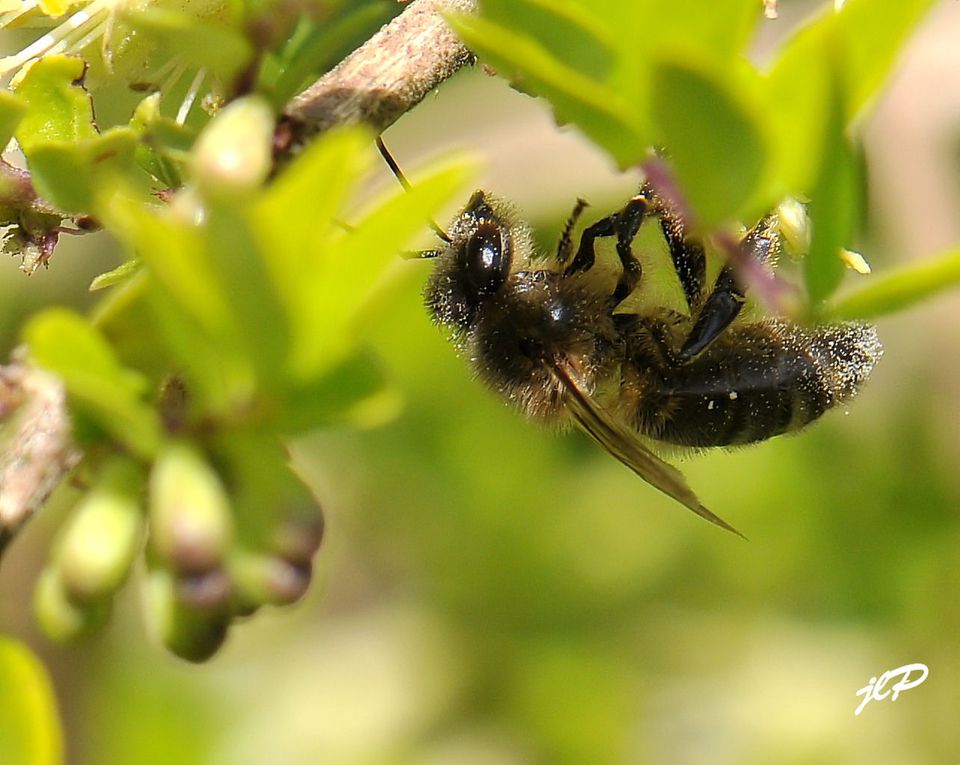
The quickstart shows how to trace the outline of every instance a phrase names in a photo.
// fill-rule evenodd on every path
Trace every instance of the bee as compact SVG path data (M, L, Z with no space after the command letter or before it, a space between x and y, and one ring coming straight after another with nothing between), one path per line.
M747 296L732 264L723 264L708 291L704 243L689 235L681 217L646 184L621 209L583 229L575 252L571 233L586 204L579 199L560 238L554 256L537 251L531 231L507 203L484 191L476 191L448 229L441 247L421 254L437 261L424 290L425 305L436 323L446 328L480 380L530 419L562 426L576 424L599 445L649 483L710 522L737 534L737 530L702 504L679 471L648 448L651 443L698 449L748 444L799 430L856 393L883 353L875 328L864 323L844 322L807 327L782 318L738 319ZM657 218L686 302L686 313L660 306L634 310L630 298L642 288L643 267L632 245L644 220ZM775 265L780 241L776 215L767 215L738 242L742 255L767 266ZM612 238L619 263L613 272L597 267L596 240Z

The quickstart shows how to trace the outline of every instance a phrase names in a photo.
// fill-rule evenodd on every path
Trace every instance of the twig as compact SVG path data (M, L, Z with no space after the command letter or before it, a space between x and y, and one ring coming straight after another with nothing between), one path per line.
M456 36L443 18L442 12L474 13L477 8L477 0L414 0L407 8L337 66L291 101L285 111L295 146L334 126L364 122L380 132L413 107L442 82L475 58Z
M0 554L19 529L42 505L63 477L79 461L80 453L70 439L70 423L62 384L54 376L29 366L19 359L0 369Z
M283 153L336 125L364 122L381 131L422 100L430 91L474 58L445 23L441 11L476 12L477 0L414 0L403 12L317 82L291 101L286 111L284 123L289 144L278 147ZM0 366L0 555L13 536L38 509L81 456L70 437L70 421L61 384L52 376L33 368L19 358L7 367Z

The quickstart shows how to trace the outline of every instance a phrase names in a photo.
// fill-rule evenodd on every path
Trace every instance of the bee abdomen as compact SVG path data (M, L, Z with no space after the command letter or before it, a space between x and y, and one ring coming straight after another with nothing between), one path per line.
M685 446L704 447L744 444L795 431L820 417L826 410L855 394L883 353L873 326L849 323L806 328L779 321L768 321L734 327L699 356L684 365L651 364L652 358L636 359L635 375L620 392L634 409L636 429L656 439Z

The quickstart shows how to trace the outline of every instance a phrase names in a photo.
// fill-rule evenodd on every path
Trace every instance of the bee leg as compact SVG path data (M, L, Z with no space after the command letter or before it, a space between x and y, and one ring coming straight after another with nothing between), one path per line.
M557 252L556 256L558 263L563 264L567 261L572 252L572 245L571 232L581 214L588 204L585 200L579 197L566 223L558 243Z
M698 309L703 300L703 295L706 278L706 259L704 249L701 243L695 239L686 237L685 227L680 217L664 209L660 213L660 225L669 250L672 262L682 287L687 304L692 315Z
M681 348L679 355L681 361L689 360L700 353L734 321L745 301L745 290L739 283L733 265L727 262L719 272L712 291L700 310L691 332ZM745 255L763 264L775 262L778 253L779 237L775 216L769 215L759 221L741 240L740 246Z
M629 295L639 281L642 271L640 264L633 254L631 245L650 206L649 197L643 191L628 202L620 211L598 221L585 229L582 234L577 252L573 260L564 270L564 277L590 270L595 262L595 239L616 236L617 240L616 248L623 270L612 295L611 300L614 307Z

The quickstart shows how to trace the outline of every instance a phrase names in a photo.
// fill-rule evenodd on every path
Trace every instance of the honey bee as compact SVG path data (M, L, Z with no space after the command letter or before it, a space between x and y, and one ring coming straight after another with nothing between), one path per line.
M483 191L476 191L451 225L442 247L422 254L437 261L425 288L425 304L433 319L448 330L480 380L531 419L561 425L576 424L598 444L649 483L710 522L736 533L740 532L703 505L678 470L647 448L650 442L696 449L747 444L801 429L856 393L883 353L874 326L846 322L807 327L782 318L738 319L746 293L732 264L722 265L708 292L704 244L688 234L680 216L646 184L622 209L584 228L575 253L571 231L587 203L579 200L560 238L554 257L536 250L531 231L507 203ZM657 218L687 305L684 313L665 307L633 309L628 299L641 288L643 269L631 246L646 218ZM742 254L772 267L776 260L780 241L776 215L768 215L738 242ZM612 237L620 265L612 272L596 267L595 241Z

